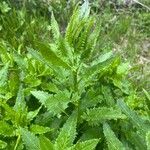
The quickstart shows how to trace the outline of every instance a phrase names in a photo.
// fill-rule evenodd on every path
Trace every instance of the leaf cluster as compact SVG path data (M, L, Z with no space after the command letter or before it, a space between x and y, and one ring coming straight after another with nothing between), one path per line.
M119 54L113 51L103 53L97 48L99 36L101 30L98 22L96 16L90 15L90 9L88 1L85 1L82 6L76 6L64 33L62 33L53 13L51 13L51 21L50 28L51 40L41 40L34 35L29 44L24 43L20 38L15 40L12 38L16 33L32 34L35 26L34 21L27 23L23 20L18 20L3 33L8 34L8 30L12 30L12 34L9 40L3 39L0 43L0 149L29 150L92 150L97 149L120 150L132 149L139 150L150 149L150 130L149 105L150 97L147 91L143 90L145 94L146 98L145 106L148 113L145 117L141 116L134 110L129 107L127 103L135 91L127 77L129 66L129 62L123 62ZM10 22L2 17L3 25ZM21 44L22 49L18 48L18 44ZM18 15L25 15L23 14L15 14ZM17 29L17 24L19 24Z

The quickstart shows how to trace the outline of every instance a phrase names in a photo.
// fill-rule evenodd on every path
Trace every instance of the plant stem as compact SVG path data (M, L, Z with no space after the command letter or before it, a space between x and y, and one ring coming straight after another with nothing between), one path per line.
M19 144L20 140L20 135L18 135L18 136L15 147L14 146L14 150L17 150L17 148Z

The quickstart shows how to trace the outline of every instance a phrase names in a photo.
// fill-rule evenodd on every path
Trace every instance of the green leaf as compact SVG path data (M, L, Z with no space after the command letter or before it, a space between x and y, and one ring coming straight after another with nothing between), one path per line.
M69 118L66 122L61 129L61 130L56 140L55 145L56 149L63 150L67 148L68 147L72 146L74 139L75 141L76 132L77 118L77 114L74 112Z
M54 146L52 142L51 144L51 141L47 138L44 136L40 136L39 138L40 142L40 146L41 150L54 150Z
M82 118L89 122L89 124L94 124L96 125L103 122L103 121L110 120L125 119L125 115L122 114L120 110L121 109L114 108L102 107L98 107L100 108L87 109L86 114L85 112L82 116Z
M75 30L78 26L77 27L78 24L80 19L79 18L79 12L78 5L77 5L73 12L73 15L72 15L70 20L67 26L65 37L66 41L68 42L71 47L73 47L73 42L72 44L73 40L74 32L77 33L75 31L77 30ZM78 28L79 30L81 29L79 28Z
M16 121L20 119L20 114L18 114L13 108L12 110L12 106L11 108L6 102L3 102L0 98L0 106L2 106L6 112L6 116L10 119L11 119L11 120L14 124L18 123Z
M93 77L93 75L94 75L102 71L110 66L114 61L117 57L113 55L113 56L106 59L104 59L104 61L97 63L95 64L94 62L94 65L87 67L84 68L86 69L85 72L84 77L86 80ZM103 55L102 57L104 57Z
M108 149L111 150L125 150L124 146L123 145L116 136L110 127L107 123L104 123L103 126L103 131L107 141Z
M32 95L34 95L39 101L43 105L51 112L55 115L56 114L58 114L62 112L68 107L68 103L71 101L70 98L70 93L66 90L62 91L60 91L56 94L52 95L54 94L48 94L47 92L39 91L31 91Z
M66 150L95 150L97 143L98 145L99 139L90 139L92 140L87 140L83 142L80 142L69 148Z
M11 9L8 4L4 1L1 3L0 4L0 10L2 13L6 13Z
M9 89L12 94L12 95L16 95L16 94L18 91L20 82L19 73L18 71L11 71L9 74L9 78L8 83Z
M95 139L99 139L102 135L102 133L98 125L97 127L95 126L91 127L91 126L88 127L86 127L86 129L82 135L79 140L80 142L83 141L81 142L88 140Z
M7 147L7 143L1 140L0 141L0 149L3 149Z
M104 98L107 105L108 106L112 107L113 106L115 105L115 100L113 94L111 90L111 87L107 86L103 86L103 84L101 88L103 94L103 98L104 96L103 100Z
M14 133L14 128L6 122L4 121L0 121L0 135L7 136L5 137L9 136L8 137L16 135Z
M27 62L24 58L24 57L15 52L14 55L14 57L13 57L15 61L20 68L21 70L22 68L25 72L28 66Z
M129 63L127 62L128 63L123 63L118 66L117 69L117 74L120 75L124 75L128 73L129 67Z
M147 150L150 150L150 130L146 135L147 148Z
M32 133L26 129L24 128L20 128L21 136L24 144L28 150L40 150L40 143L38 138Z
M85 109L90 108L97 105L98 104L102 102L103 98L103 96L96 93L99 93L93 89L91 89L88 91L87 92L84 98L82 99L81 104L81 109Z
M54 38L54 40L58 40L60 36L60 33L58 24L54 16L53 12L52 11L51 20L51 27Z
M24 97L24 90L22 86L21 84L17 95L16 102L14 106L14 108L17 112L21 112L19 111L24 112L26 107L26 103Z
M133 111L127 106L125 102L122 101L124 100L118 100L118 105L121 109L132 122L134 126L135 125L137 128L138 129L144 133L150 129L150 126L146 125L142 119Z
M141 136L138 132L134 132L130 131L132 132L127 132L127 139L134 145L135 149L140 150L145 150L146 148L145 136Z
M41 108L40 106L37 110L32 111L28 112L27 116L27 120L30 122L31 121L37 116Z
M27 47L27 51L37 60L50 67L51 67L47 61L45 60L41 54L41 53L38 52L31 48Z
M51 131L53 130L48 127L41 126L39 125L32 124L30 127L30 131L35 134L43 134Z
M146 102L149 112L150 115L150 95L144 88L143 91L146 97Z
M91 66L93 66L103 62L109 59L113 56L113 52L111 51L106 53L102 55L101 55L97 58L95 59L91 62Z
M7 77L9 65L9 63L7 63L0 71L0 87L3 87L7 82L7 78L9 77Z
M40 42L35 43L37 44L37 48L40 52L45 60L46 60L51 64L56 65L56 67L59 67L60 66L67 69L70 69L70 66L63 60L61 59L63 58L57 57L59 56L55 53L56 49L53 49L54 47L47 44Z
M51 83L43 83L43 87L44 89L54 93L57 93L59 90L55 84Z
M10 56L8 52L7 51L7 47L5 43L0 43L0 47L1 57L2 61L4 64L10 61Z

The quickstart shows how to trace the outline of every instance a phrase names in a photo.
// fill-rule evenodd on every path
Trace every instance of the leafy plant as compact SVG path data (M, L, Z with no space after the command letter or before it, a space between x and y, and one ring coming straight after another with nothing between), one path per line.
M130 68L128 62L123 63L119 53L113 51L103 52L98 49L98 43L101 31L100 24L95 15L90 15L90 9L88 1L85 1L82 6L77 5L64 33L62 33L59 25L56 20L53 11L51 14L50 35L50 41L42 35L40 40L33 30L37 23L32 26L32 22L25 22L21 25L20 21L15 22L14 26L11 30L15 36L16 32L16 24L21 28L22 32L31 35L31 43L27 44L17 39L15 41L20 44L24 44L21 51L17 44L14 44L11 39L5 42L9 30L5 30L5 39L1 40L0 45L0 49L1 53L0 58L0 148L5 149L24 150L22 149L33 150L74 150L115 149L135 149L144 150L149 148L149 140L150 122L149 117L139 116L135 110L131 110L127 104L132 95L135 91L127 78L127 75ZM149 100L144 104L149 112ZM147 100L149 97L148 92L144 90ZM4 18L3 24L8 23ZM121 31L123 26L119 26Z

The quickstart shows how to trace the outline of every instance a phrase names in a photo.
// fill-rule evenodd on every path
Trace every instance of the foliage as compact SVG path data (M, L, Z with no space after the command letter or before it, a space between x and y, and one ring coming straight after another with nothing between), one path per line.
M90 9L88 0L81 5L77 4L65 30L60 20L56 21L57 15L54 10L50 12L51 16L50 22L41 15L38 18L36 13L29 14L25 4L22 9L10 8L6 3L2 3L8 9L1 10L2 14L0 18L1 23L0 52L0 149L29 150L86 150L103 149L118 150L131 149L142 150L149 149L150 132L149 103L149 94L147 89L143 89L145 98L141 99L137 90L129 79L130 65L129 61L122 62L121 53L113 50L113 44L121 43L121 37L130 37L132 27L131 26L132 19L128 16L119 17L115 24L108 21L106 17L102 16L103 21L99 20L97 16ZM137 109L136 103L138 98L142 107ZM105 41L105 45L100 45ZM112 17L110 13L108 18Z

